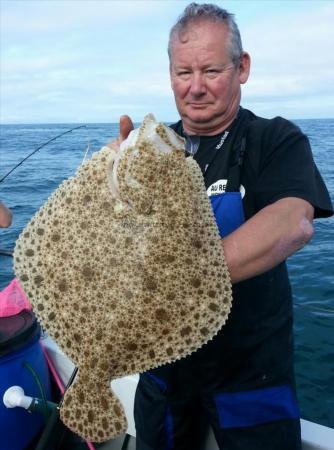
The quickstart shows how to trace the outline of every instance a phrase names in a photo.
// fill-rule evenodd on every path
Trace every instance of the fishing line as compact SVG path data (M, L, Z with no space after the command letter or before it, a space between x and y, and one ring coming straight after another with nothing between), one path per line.
M90 141L89 143L88 141L87 146L84 156L82 163L84 163L86 161L88 153L89 153L90 149Z
M334 309L330 308L320 307L315 305L309 304L305 304L295 303L296 306L310 310L312 312L325 313L334 314Z
M5 175L0 179L0 183L4 181L13 171L21 165L29 158L39 150L47 145L51 142L66 134L78 129L86 127L86 125L82 125L82 126L75 127L60 134L54 137L41 145L28 155L16 165Z
M12 257L13 255L13 250L9 249L10 250L6 249L0 248L0 256L7 256Z

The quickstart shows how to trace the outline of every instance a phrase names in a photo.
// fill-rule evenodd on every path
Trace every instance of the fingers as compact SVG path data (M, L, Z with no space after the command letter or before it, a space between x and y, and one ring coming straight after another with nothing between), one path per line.
M123 115L120 117L119 126L119 136L113 141L105 145L108 147L116 151L116 153L119 149L120 144L127 138L129 134L134 128L133 123L131 119L128 115Z
M129 134L134 128L131 118L127 115L122 115L120 118L120 123L119 127L120 133L119 139L120 137L120 142L124 141L127 138Z

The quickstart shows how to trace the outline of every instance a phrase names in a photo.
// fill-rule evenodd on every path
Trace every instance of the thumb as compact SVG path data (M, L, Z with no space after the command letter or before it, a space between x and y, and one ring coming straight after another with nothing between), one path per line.
M134 129L133 123L131 119L128 115L123 115L120 117L119 132L120 136L119 137L120 142L124 141L128 136L130 132Z

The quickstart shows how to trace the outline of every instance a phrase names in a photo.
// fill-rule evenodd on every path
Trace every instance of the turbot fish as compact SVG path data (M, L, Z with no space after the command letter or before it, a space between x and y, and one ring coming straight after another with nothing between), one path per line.
M66 393L60 411L61 420L72 430L86 439L96 442L103 442L126 431L127 423L122 405L110 388L111 379L148 370L191 354L214 337L227 320L232 301L231 284L217 228L200 169L194 159L185 157L184 140L162 123L157 123L152 115L147 115L139 129L133 130L118 152L105 146L77 169L75 176L63 182L34 216L18 238L14 254L15 272L31 303L42 326L77 366L78 374Z

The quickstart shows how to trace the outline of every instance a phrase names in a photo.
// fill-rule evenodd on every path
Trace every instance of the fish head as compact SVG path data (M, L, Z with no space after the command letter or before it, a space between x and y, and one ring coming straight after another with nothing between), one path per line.
M126 204L131 208L134 208L137 212L148 213L152 210L155 194L159 192L168 181L169 173L173 168L174 164L178 164L178 160L184 158L185 140L175 133L171 128L167 127L162 123L157 122L153 115L149 114L144 119L142 125L138 128L131 131L127 139L121 143L119 152L116 155L110 168L109 177L110 190L114 198Z

